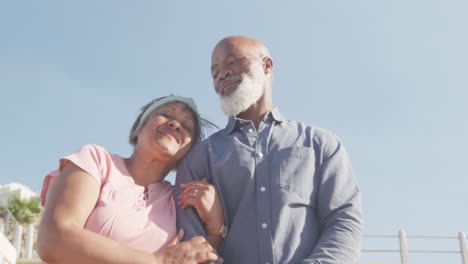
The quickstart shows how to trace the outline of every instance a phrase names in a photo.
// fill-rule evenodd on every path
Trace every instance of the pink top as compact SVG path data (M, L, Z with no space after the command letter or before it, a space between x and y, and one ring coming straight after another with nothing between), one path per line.
M152 253L157 252L176 236L176 219L175 206L173 198L173 188L170 183L166 181L149 184L147 198L144 194L144 187L136 184L128 172L122 157L109 153L102 147L94 145L85 145L75 153L60 159L59 168L45 177L41 193L41 203L45 204L50 184L63 168L70 162L74 163L97 181L101 187L99 198L85 225L86 229L120 242L130 247Z

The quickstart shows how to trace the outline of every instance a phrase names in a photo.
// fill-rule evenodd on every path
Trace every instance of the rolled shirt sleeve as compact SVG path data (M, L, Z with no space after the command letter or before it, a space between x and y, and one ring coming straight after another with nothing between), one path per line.
M356 182L351 164L345 149L339 140L333 136L327 140L324 155L320 170L320 181L317 199L317 206L321 235L314 249L308 258L303 260L302 263L330 264L353 263L357 261L360 255L362 226L361 199L361 194Z
M180 185L192 181L206 179L212 184L212 179L209 167L209 162L207 150L205 145L202 143L194 147L188 155L182 160L177 168L175 187L175 200L177 201L179 196L182 194L183 190ZM189 207L183 210L176 201L177 225L178 229L184 229L184 240L190 239L196 236L205 236L204 225L194 207Z

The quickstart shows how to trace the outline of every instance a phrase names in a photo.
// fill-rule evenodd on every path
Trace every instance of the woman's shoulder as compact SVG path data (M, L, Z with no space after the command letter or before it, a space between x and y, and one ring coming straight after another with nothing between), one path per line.
M90 157L95 161L99 163L100 163L112 160L116 158L116 157L120 157L121 158L119 155L111 153L104 147L100 145L94 144L85 144L80 147L77 151L70 155L77 155L82 157L86 156Z
M106 154L110 154L105 147L95 144L85 144L80 147L78 151L89 151L93 152Z

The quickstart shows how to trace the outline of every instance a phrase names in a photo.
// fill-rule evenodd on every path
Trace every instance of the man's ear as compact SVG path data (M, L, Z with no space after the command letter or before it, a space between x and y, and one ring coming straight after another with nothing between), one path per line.
M267 74L272 73L273 71L273 62L271 58L267 56L263 58L264 69L264 73Z

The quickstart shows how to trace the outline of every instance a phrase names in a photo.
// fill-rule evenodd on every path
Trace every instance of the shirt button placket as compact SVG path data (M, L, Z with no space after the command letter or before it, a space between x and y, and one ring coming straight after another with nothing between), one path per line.
M270 208L270 196L268 186L270 186L269 169L268 143L271 126L262 122L261 121L257 134L258 134L258 138L256 146L256 164L255 173L257 190L256 194L258 211L257 213L259 222L258 225L258 242L260 259L260 263L274 263L273 256L271 225Z
M269 207L267 190L265 186L268 182L267 167L267 162L264 158L264 153L261 149L257 149L256 155L257 157L257 166L259 174L257 176L257 183L259 187L260 193L258 194L257 201L259 210L260 228L260 244L264 247L261 251L263 256L261 258L263 263L269 263L270 255L268 248L269 248L267 241L270 241L270 231L268 223L268 215L269 215L267 211Z

